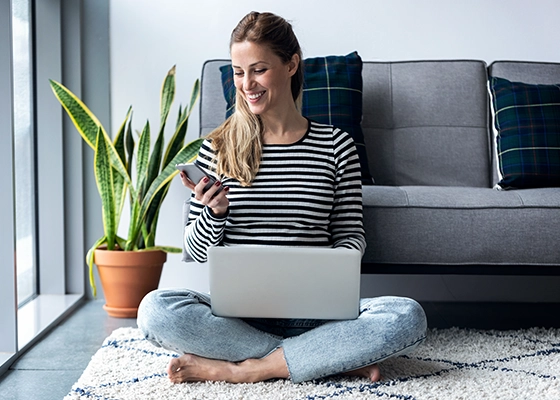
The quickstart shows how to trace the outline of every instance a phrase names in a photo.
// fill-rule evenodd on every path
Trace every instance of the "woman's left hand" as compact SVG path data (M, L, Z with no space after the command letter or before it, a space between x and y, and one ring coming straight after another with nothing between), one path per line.
M195 195L195 198L203 204L211 208L212 212L215 216L223 216L227 212L229 205L229 200L226 195L229 193L229 187L223 186L220 181L216 181L208 190L204 190L209 181L207 177L204 178L197 184L190 180L186 174L181 171L180 175L183 185L192 190Z

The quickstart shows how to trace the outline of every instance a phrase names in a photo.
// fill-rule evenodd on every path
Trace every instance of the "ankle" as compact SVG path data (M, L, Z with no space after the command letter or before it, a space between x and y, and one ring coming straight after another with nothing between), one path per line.
M253 383L269 379L265 377L265 371L262 367L260 360L254 359L249 359L243 361L239 363L233 363L230 370L232 379L231 383Z

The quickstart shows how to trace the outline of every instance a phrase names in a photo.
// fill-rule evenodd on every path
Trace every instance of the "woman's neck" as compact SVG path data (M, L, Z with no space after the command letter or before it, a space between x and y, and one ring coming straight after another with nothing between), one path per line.
M308 122L294 106L292 110L283 114L282 116L278 115L274 116L270 115L265 116L261 114L261 118L264 127L263 136L263 144L290 144L298 141L306 134L308 127Z

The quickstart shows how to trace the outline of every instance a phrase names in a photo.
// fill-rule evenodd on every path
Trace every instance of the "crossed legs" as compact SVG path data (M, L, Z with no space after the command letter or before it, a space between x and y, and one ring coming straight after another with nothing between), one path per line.
M144 299L139 309L138 326L152 343L183 355L170 361L167 371L172 382L202 381L255 382L276 378L290 379L296 383L341 373L348 375L365 377L374 382L380 379L378 362L411 350L424 340L426 329L425 315L421 307L413 300L393 297L362 299L359 318L351 321L331 321L287 339L258 329L239 319L212 316L209 296L188 290L163 290L153 292Z

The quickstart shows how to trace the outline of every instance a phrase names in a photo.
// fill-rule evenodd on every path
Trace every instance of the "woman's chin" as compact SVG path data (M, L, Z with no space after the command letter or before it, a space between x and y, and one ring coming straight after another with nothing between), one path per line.
M249 105L249 109L252 113L256 115L260 115L264 112L264 108L259 106L253 106Z

